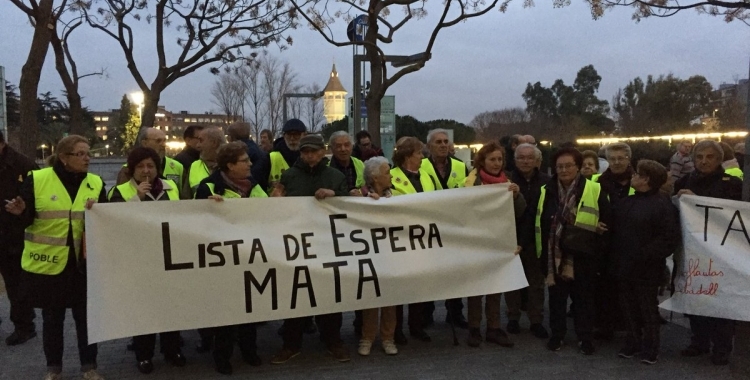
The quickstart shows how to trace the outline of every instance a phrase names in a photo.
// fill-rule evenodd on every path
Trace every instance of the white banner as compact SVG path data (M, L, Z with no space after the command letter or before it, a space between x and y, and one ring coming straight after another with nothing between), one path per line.
M659 307L676 312L737 320L750 321L750 239L746 223L750 222L750 203L712 198L682 195L679 199L679 205L684 251L676 255L675 272L675 293L671 298L663 302Z
M505 184L440 191L375 200L367 198L340 197L319 201L311 197L228 199L221 203L210 200L101 204L86 212L89 340L95 342L150 333L253 322L511 291L528 286L519 257L514 256L516 241L512 196Z

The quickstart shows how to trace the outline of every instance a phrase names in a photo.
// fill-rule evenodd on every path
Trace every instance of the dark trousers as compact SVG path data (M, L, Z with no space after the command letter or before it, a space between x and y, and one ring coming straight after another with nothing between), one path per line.
M340 331L342 324L342 313L332 313L328 314L319 315L315 317L321 337L328 347L341 344ZM283 347L293 351L299 351L302 343L304 326L309 317L300 317L300 318L285 319L284 324Z
M20 297L19 290L20 277L22 272L21 261L23 246L15 244L5 244L10 242L3 241L0 251L0 275L2 275L10 305L10 320L14 324L15 330L24 331L35 331L34 319L35 315L34 310Z
M153 359L156 340L156 334L147 334L133 337L133 343L137 362ZM170 357L180 352L180 331L174 331L172 332L164 332L159 334L161 351L166 357Z
M43 346L48 368L54 372L58 372L62 370L64 342L64 323L66 315L66 308L42 309L43 325ZM82 304L72 308L72 313L75 323L77 335L78 346L80 363L83 371L96 368L96 361L98 350L97 344L88 344L87 331L86 304Z
M508 310L507 312L509 321L519 321L521 316L522 305L526 305L527 314L531 324L540 324L543 322L544 300L544 276L541 271L540 260L536 256L535 247L532 245L524 248L520 254L520 256L529 287L510 292L505 293L505 300ZM526 301L522 298L526 293Z
M690 325L692 333L691 344L707 351L711 348L711 343L713 343L713 353L728 354L732 352L735 326L735 321L733 320L718 318L693 315L689 315Z
M660 330L661 320L658 308L658 285L648 285L622 279L619 283L620 292L619 297L624 316L627 321L629 329L628 334L628 345L637 348L641 348L647 354L658 354L660 345Z
M257 349L256 342L257 339L256 324L251 323L245 324L223 326L214 328L214 345L213 356L215 363L228 363L233 353L235 341L239 344L240 350L243 356L255 354Z
M421 303L408 304L408 317L407 322L410 330L416 331L424 329L424 309L430 304L434 304L431 302L425 302ZM398 305L396 312L397 323L396 326L396 331L403 331L403 312L404 308L403 305Z
M446 318L453 318L456 320L462 319L463 315L462 312L464 305L461 298L457 298L455 299L449 299L445 301L445 306L447 313Z
M570 297L575 305L574 314L574 328L579 341L591 341L593 337L593 325L596 317L595 302L595 294L596 268L587 263L585 259L579 259L575 261L574 280L570 281L565 281L556 276L556 285L549 287L550 327L552 331L552 337L563 340L567 331L567 319L566 319L568 299Z
M600 266L600 272L596 279L595 290L597 318L596 323L597 329L607 333L620 330L628 324L623 320L624 313L621 309L621 302L619 299L619 293L620 289L618 284L619 278L607 274L608 261L613 259L606 256Z

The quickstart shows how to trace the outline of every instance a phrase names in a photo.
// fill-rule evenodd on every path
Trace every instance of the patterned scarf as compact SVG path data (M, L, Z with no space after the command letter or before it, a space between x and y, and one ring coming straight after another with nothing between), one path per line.
M566 190L558 180L558 208L555 217L553 218L548 241L548 273L562 275L565 269L566 276L572 279L573 257L563 252L559 245L562 237L563 227L567 224L574 224L577 211L577 203L576 190L581 177L579 173Z

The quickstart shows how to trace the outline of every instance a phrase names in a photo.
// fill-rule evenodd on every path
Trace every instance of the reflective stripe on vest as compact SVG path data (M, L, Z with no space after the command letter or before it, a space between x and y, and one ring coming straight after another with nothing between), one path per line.
M464 187L466 176L466 165L459 160L448 157L448 159L451 163L451 167L447 182L448 188L457 188ZM429 159L423 158L420 169L432 177L435 182L435 185L438 190L442 190L443 188L436 171Z
M184 167L180 162L168 157L165 157L165 166L162 175L167 179L172 180L176 184L182 184L182 177L184 173Z
M266 198L268 197L266 193L259 185L255 185L251 190L249 197L252 198ZM224 193L221 197L228 198L241 198L240 194L226 187ZM215 183L206 183L209 189L212 194L216 194L215 191Z
M269 175L269 184L280 181L281 176L285 171L289 169L289 166L281 153L277 151L270 152L271 169ZM274 189L269 186L269 192Z
M392 186L394 190L393 192L393 196L418 193L404 172L400 168L396 167L390 170L392 177ZM428 174L421 170L420 171L420 180L424 192L435 191L436 189L432 179Z
M599 183L599 176L600 178L602 174L594 174L593 176L592 174L591 181L593 181ZM630 187L628 193L629 196L631 196L635 194L635 189L632 187Z
M739 168L731 168L729 169L725 169L725 173L732 176L742 179L744 179L744 175L743 171Z
M73 246L76 256L80 255L82 238L84 231L84 212L86 202L90 199L98 200L103 187L103 182L99 176L89 173L80 185L75 200L71 201L69 194L52 168L47 168L33 172L36 215L33 222L25 231L24 249L21 263L24 270L31 273L50 275L55 275L61 273L67 264L69 251L68 242L68 232L72 230Z
M189 185L192 190L194 194L198 186L202 180L210 176L211 173L210 170L203 160L199 159L191 164L189 176Z
M576 217L575 226L591 231L595 232L598 224L600 215L598 201L601 191L601 184L587 179L584 189L578 204ZM546 184L541 189L540 199L537 206L537 210L535 218L535 241L537 258L541 256L543 243L541 229L541 216L543 212L543 208L546 195Z
M364 186L364 179L363 175L364 171L364 162L354 157L350 157L350 160L353 164L355 171L356 176L355 183L355 187L358 189ZM330 166L333 159L328 161L328 166Z
M117 186L117 190L119 191L121 196L126 202L132 199L137 196L137 188L132 180ZM167 184L171 188L165 191L170 201L179 200L179 191L176 185L172 180L166 179L162 179L163 182ZM114 191L110 191L108 195L108 199L111 200L112 195Z

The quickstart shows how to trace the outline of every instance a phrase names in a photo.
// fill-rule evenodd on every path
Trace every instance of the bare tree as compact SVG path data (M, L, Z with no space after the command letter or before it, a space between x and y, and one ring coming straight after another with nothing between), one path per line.
M475 116L468 125L476 129L478 134L482 140L487 141L500 138L502 136L524 132L531 133L528 131L530 117L526 111L520 107L514 107L491 111L486 111Z
M260 69L263 75L264 91L268 122L267 127L275 137L283 125L283 110L284 94L290 92L293 88L296 76L288 62L283 62L267 54L260 59L261 64Z
M217 80L213 85L211 89L212 103L218 107L222 112L228 116L241 116L244 121L244 105L245 101L244 94L245 90L243 84L235 70L229 70L231 71L220 74Z
M321 97L315 97L313 98L308 98L305 103L306 124L311 132L319 132L324 124L325 126L326 120L324 114L323 103ZM322 90L318 83L314 83L306 88L306 92L312 94L319 94Z
M102 0L105 5L94 12L86 12L88 24L116 40L125 55L128 68L144 95L143 127L152 126L162 92L178 79L202 68L210 68L212 73L219 74L219 67L251 59L256 53L248 54L247 50L277 44L283 48L292 42L290 38L282 39L282 33L295 26L296 12L282 3L265 0L153 0ZM158 66L153 80L149 85L133 53L135 46L133 29L139 27L132 23L143 19L155 25L155 54L158 60ZM173 25L180 35L176 41L181 50L178 57L172 62L168 62L165 39L171 38L164 30Z
M239 68L236 73L242 84L245 92L245 103L248 107L248 112L247 121L251 123L254 136L258 137L261 131L266 128L266 117L267 113L264 104L264 89L263 85L260 61L253 61Z

